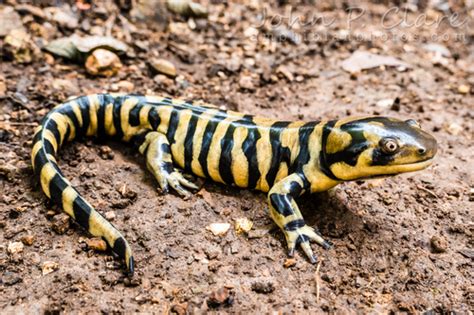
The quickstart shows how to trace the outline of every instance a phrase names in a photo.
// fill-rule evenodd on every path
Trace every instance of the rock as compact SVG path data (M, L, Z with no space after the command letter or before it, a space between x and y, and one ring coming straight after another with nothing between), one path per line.
M42 275L44 276L53 272L59 269L59 265L57 262L51 261L45 261L42 265Z
M388 108L392 106L394 103L394 99L381 99L383 100L379 100L376 104L376 106L384 108Z
M276 74L281 74L290 82L294 80L294 76L290 70L286 67L282 65L278 67L276 71L278 73Z
M206 229L210 231L216 236L222 236L226 234L230 228L230 224L228 223L213 223L206 227Z
M255 88L253 80L251 76L249 75L242 74L239 79L239 85L241 89L252 91L256 89Z
M4 7L0 7L0 37L3 37L7 35L13 30L24 30L20 15L12 8L14 7L6 6L2 6Z
M52 86L55 90L63 92L67 95L73 96L74 95L79 95L80 91L79 87L78 87L77 83L74 83L70 81L72 80L62 79L54 79L52 82Z
M33 245L33 244L35 240L35 236L30 234L28 235L26 235L21 238L21 242L26 245L29 246Z
M432 252L437 253L442 253L446 252L448 248L448 244L445 238L440 236L433 236L430 241Z
M11 56L16 62L21 63L29 63L35 60L38 60L41 54L41 52L32 40L30 36L25 30L21 29L13 29L5 38L4 43L4 47L6 55Z
M0 80L0 98L4 98L6 95L7 88L6 83L2 80Z
M124 92L130 93L134 91L135 87L133 83L129 81L120 81L117 83L118 89L119 91Z
M216 308L222 305L227 306L231 306L233 303L234 299L234 295L232 291L225 287L222 287L215 291L212 291L209 295L207 301L207 305L211 308Z
M452 135L456 135L460 134L463 130L463 127L457 123L453 122L447 128L448 133L450 133Z
M251 230L253 226L253 222L247 218L245 217L241 218L237 218L235 221L235 229L238 234L243 233L247 233Z
M46 19L46 16L42 9L39 7L27 4L20 4L15 6L15 10L19 12L24 13L30 14L41 19Z
M166 0L167 7L171 12L179 14L185 17L196 17L200 18L208 16L208 11L206 7L196 2L189 0Z
M7 249L8 253L12 255L17 254L22 252L24 248L24 246L22 242L10 242Z
M109 221L113 221L116 217L116 215L114 211L109 211L105 213L105 218Z
M458 88L458 92L461 94L468 94L470 91L470 87L467 85L460 85Z
M344 70L351 73L358 72L369 69L376 68L382 66L389 66L402 68L406 69L412 67L410 65L396 58L390 56L386 56L378 55L365 51L359 51L354 52L351 56L343 61L341 65Z
M287 258L284 263L283 265L285 268L289 268L295 266L296 264L296 259L294 258Z
M108 50L99 48L99 49L94 50L92 54L87 58L85 66L88 73L94 75L109 77L116 75L122 67L121 61L118 56L114 53Z
M65 233L69 228L70 224L70 218L67 214L61 213L59 214L54 216L52 220L52 228L56 233L60 234L60 235Z
M89 249L95 250L98 251L106 251L107 249L107 244L103 239L99 238L92 238L85 241Z
M48 20L53 21L64 27L71 29L75 29L79 26L79 22L78 18L72 11L70 5L64 5L60 7L59 6L55 7L48 7L43 10Z
M174 64L167 60L159 58L154 58L150 61L150 65L155 72L157 73L164 74L172 78L176 77L177 73L176 66L175 68Z
M11 286L16 284L22 282L23 279L16 274L12 272L8 271L6 271L0 279L0 284L2 283L8 286Z
M259 293L266 294L272 293L275 290L274 285L272 282L267 282L260 281L252 283L251 287L252 291Z
M423 44L423 49L427 50L426 51L441 55L441 56L446 57L451 57L451 54L449 50L446 46L436 43L429 43L424 45Z

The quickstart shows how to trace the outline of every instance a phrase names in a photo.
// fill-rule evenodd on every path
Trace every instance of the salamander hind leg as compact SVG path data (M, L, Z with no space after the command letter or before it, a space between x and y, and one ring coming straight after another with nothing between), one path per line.
M310 241L314 241L320 245L327 249L331 247L331 243L325 240L311 227L306 224L300 211L294 199L304 192L304 183L302 177L298 174L293 174L280 181L272 187L268 194L270 214L275 223L278 225L285 235L290 256L294 255L295 249L299 244L312 263L316 263L317 259L312 250L310 245Z
M196 185L185 178L179 169L175 168L173 164L170 146L166 136L158 132L153 131L146 134L143 144L139 147L139 151L146 156L146 163L147 167L155 177L160 187L164 192L168 192L170 187L183 197L187 197L191 194L186 188L195 190L199 189Z

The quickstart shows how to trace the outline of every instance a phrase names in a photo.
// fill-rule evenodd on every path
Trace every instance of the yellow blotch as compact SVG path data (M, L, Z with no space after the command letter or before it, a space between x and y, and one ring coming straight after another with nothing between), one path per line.
M258 168L260 173L260 178L257 182L256 187L257 190L260 190L265 192L269 190L270 186L266 180L266 176L270 168L271 164L271 160L272 152L271 145L269 137L269 128L259 128L259 130L261 137L256 143Z
M127 98L122 104L120 110L120 114L121 126L124 134L123 141L127 141L133 136L136 129L129 124L129 117L131 109L137 104L138 100L137 98Z
M34 145L32 149L31 158L31 162L34 169L34 163L36 156L41 148L42 148L42 141L37 141Z
M121 236L119 232L104 218L91 206L92 210L89 217L89 231L92 235L105 238L105 239L109 245L113 245L116 239L117 239Z
M146 129L151 129L151 125L149 120L148 117L149 112L152 106L146 105L141 108L139 113L140 127Z
M48 198L52 198L51 197L49 186L50 182L57 172L51 163L46 163L42 168L40 174L40 181L42 188L44 192L48 197Z
M58 150L58 144L54 135L50 130L46 129L43 132L43 134L44 138L48 140L52 145L55 152L56 154Z
M202 144L204 132L207 124L209 120L205 118L201 115L199 118L194 131L193 140L193 148L191 168L194 174L201 177L204 177L203 169L199 161L199 155L201 151Z
M68 122L65 115L61 114L57 112L55 112L51 114L51 120L52 118L55 122L60 135L60 144L61 146L64 141L64 138L66 134L68 126Z
M248 174L249 162L246 157L242 149L242 145L245 140L247 136L248 132L247 128L241 127L237 127L234 132L233 141L234 139L234 145L231 152L232 160L231 170L234 178L235 184L239 187L243 188L248 186Z
M180 167L184 167L185 162L184 151L185 151L184 142L186 135L189 122L192 116L192 113L189 109L180 111L179 119L174 137L174 142L171 146L172 155L174 160Z
M327 153L330 154L336 153L342 151L350 145L352 138L352 136L347 132L345 132L337 128L333 128L329 135L327 139L326 148L325 148Z
M214 181L224 183L221 177L219 170L219 165L221 153L221 141L225 134L229 126L229 121L226 119L218 123L218 124L213 135L209 149L207 160L208 171L210 176Z
M90 95L89 97L88 95L89 105L89 115L90 121L86 135L88 136L97 135L98 119L97 114L99 109L100 103L99 99L98 99L97 95Z
M73 207L73 203L76 198L78 195L76 191L70 186L68 186L63 190L62 195L62 202L63 210L69 215L73 218L75 219Z
M107 135L112 136L116 134L116 129L114 123L113 116L113 112L114 106L111 102L110 104L107 104L105 108L105 120L104 124L106 132Z
M78 127L82 127L83 125L83 119L79 104L75 101L71 101L71 107L75 116L78 121L79 125Z

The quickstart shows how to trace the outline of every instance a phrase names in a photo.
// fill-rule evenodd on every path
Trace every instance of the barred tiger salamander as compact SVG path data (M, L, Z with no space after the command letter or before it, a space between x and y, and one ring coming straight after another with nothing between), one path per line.
M170 188L180 195L185 196L198 187L183 176L181 170L220 183L267 192L270 215L285 235L290 256L299 245L312 263L317 262L309 241L314 241L325 248L329 248L331 244L323 239L312 227L306 225L295 200L301 194L325 191L342 182L346 181L392 175L424 169L430 165L437 150L437 141L413 120L404 121L382 117L369 117L303 122L277 121L220 109L204 103L199 104L165 97L110 94L98 94L75 98L58 106L49 112L35 132L32 151L32 165L39 177L42 189L47 196L92 235L102 237L116 254L125 261L129 273L133 275L134 263L131 248L121 233L86 201L63 175L58 167L56 157L59 149L64 143L82 136L95 136L101 138L113 138L134 144L145 157L147 167L153 174L162 190L166 192Z

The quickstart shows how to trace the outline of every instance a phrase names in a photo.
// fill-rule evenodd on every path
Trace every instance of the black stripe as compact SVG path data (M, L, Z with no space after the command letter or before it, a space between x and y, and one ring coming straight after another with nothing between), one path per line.
M47 153L52 154L54 157L56 154L56 152L53 145L52 144L49 140L45 138L43 142L43 146L46 152Z
M58 128L57 121L56 123L55 119L51 118L50 120L49 118L47 125L43 127L48 130L52 133L55 138L57 144L59 149L61 142L61 136Z
M198 123L200 113L198 112L194 112L193 110L193 112L188 125L186 134L184 142L184 170L187 172L192 172L193 147L193 139L196 129L197 121Z
M309 138L315 127L319 122L309 122L300 127L299 132L299 152L297 157L295 161L290 169L289 173L293 173L295 172L302 173L302 167L308 163L310 159L309 143Z
M170 116L167 132L166 136L170 145L171 145L176 142L175 141L174 137L177 129L178 127L180 115L179 116L179 111L173 109Z
M283 229L286 231L294 231L299 229L300 228L304 227L306 225L304 220L302 219L298 219L291 221L284 225Z
M144 106L142 102L139 101L134 107L130 110L128 119L130 126L139 126L140 124L140 111L143 107Z
M106 95L100 94L102 95L97 95L98 101L99 101L97 113L97 136L100 140L100 138L104 138L106 136L105 119L105 113L106 105L109 103L106 103Z
M242 150L247 159L248 163L248 183L247 187L250 189L254 189L261 175L258 166L257 148L256 145L257 141L262 137L256 125L253 121L251 115L245 115L243 118L247 127L248 132L246 138L242 144Z
M330 121L324 125L323 128L322 136L321 141L321 150L319 160L320 158L320 168L325 175L332 179L337 180L339 179L333 174L333 173L330 169L331 163L327 161L328 156L326 153L327 140L332 128L333 128L336 122L337 121Z
M227 117L219 114L210 119L207 124L204 132L202 141L201 148L198 159L204 173L205 177L210 178L208 169L207 160L211 143L216 129L219 123Z
M116 132L116 133L115 137L118 139L122 139L124 134L123 131L121 124L121 114L120 116L121 109L124 99L123 97L117 97L113 99L113 122Z
M82 135L80 136L86 135L88 127L89 127L90 123L89 104L90 106L88 97L84 96L77 99L76 100L76 101L79 106L82 118L83 125L79 129L79 135Z
M267 183L271 186L273 185L281 163L284 162L289 166L290 165L291 153L288 147L282 147L281 142L281 135L283 131L291 122L280 121L282 122L276 122L270 127L269 138L271 146L272 152L271 159L271 163L270 167L266 176Z
M301 243L307 242L311 239L306 235L304 234L300 234L297 239L295 243L296 243L296 245L300 244Z
M46 154L43 149L40 149L34 158L34 168L37 175L40 175L41 170L43 166L49 162L47 157Z
M84 200L81 196L77 196L73 202L73 210L75 219L78 223L81 226L88 231L89 231L89 220L91 212L94 211Z
M112 249L121 259L125 258L126 254L126 248L127 248L125 239L122 237L120 237L115 240L114 244L109 244L112 245Z
M294 210L291 204L291 203L290 199L292 197L286 194L271 193L269 197L272 207L280 214L286 217L291 215L294 214Z
M72 122L74 126L75 132L75 136L76 138L80 136L80 134L78 134L79 124L79 122L77 118L72 109L72 107L70 103L67 103L65 106L60 109L60 112L64 115L68 117ZM68 123L69 129L70 127ZM72 131L68 129L70 132ZM64 138L67 139L67 137Z
M219 173L224 182L229 185L234 183L234 177L232 171L232 150L234 146L234 141L233 137L236 128L234 124L230 124L224 136L221 140L221 152L219 162Z
M148 114L148 120L153 130L157 130L159 125L160 125L161 120L158 114L157 109L157 108L152 106Z
M49 184L49 188L52 202L57 205L63 206L62 205L62 194L68 185L64 180L59 174L56 174L51 180Z

